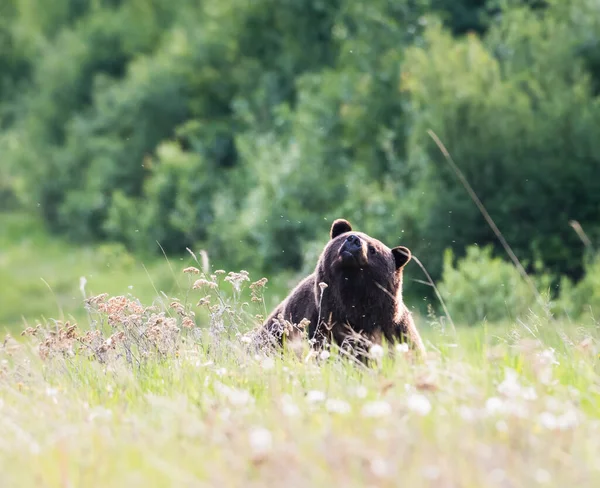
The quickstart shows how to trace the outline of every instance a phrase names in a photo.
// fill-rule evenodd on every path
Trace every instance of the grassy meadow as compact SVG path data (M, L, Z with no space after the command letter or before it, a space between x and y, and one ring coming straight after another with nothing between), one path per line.
M106 255L98 248L70 247L41 233L30 234L26 218L4 216L4 227L18 245L3 244L2 280L2 322L11 331L0 348L0 486L74 487L79 486L153 486L359 486L464 487L596 486L600 477L600 383L596 327L555 322L533 315L519 322L493 326L449 328L441 318L420 316L418 324L426 341L429 356L422 360L399 347L392 358L386 349L373 348L371 367L357 365L334 350L318 356L306 349L276 357L250 350L243 333L268 306L264 298L277 293L243 273L201 274L202 260L158 261L144 268L126 254ZM83 306L79 277L86 276L87 307ZM19 327L20 310L28 311L27 323Z
M84 297L107 292L113 295L133 295L148 304L156 300L164 300L164 295L182 295L188 283L179 270L193 263L194 259L191 255L173 257L139 257L126 252L123 246L116 244L77 245L59 237L48 235L39 219L27 213L0 213L0 296L2 300L0 308L0 331L5 332L21 331L25 326L52 319L70 320L86 326L89 319L83 304ZM284 296L293 277L283 274L270 283L271 305Z
M600 136L600 2L596 0L335 0L0 0L0 488L155 487L354 487L464 488L600 487ZM372 347L370 366L355 363L335 347L321 354L300 346L278 355L251 347L247 335L315 263L335 218L347 218L354 226L389 246L406 245L414 255L404 272L404 296L428 349L424 358L402 348Z

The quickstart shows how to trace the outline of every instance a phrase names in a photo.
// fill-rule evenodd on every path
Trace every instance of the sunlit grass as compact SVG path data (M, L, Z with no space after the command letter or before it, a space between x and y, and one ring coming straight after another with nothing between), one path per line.
M114 295L134 295L145 303L150 303L164 294L181 296L188 285L188 278L180 272L183 267L194 263L191 255L160 257L136 257L127 252L120 246L112 244L96 245L77 245L60 238L48 235L38 219L22 213L0 213L0 330L20 330L24 323L33 324L41 318L70 319L84 326L88 320L83 304L84 297L102 293ZM289 276L283 275L270 282L269 305L282 298L288 286ZM82 276L86 281L82 291Z
M202 265L191 257L138 261L116 247L77 247L35 231L34 223L18 216L2 216L0 272L0 322L16 336L22 330L21 315L31 324L42 323L36 334L0 342L0 486L426 486L431 487L596 486L600 479L600 385L597 325L554 322L532 315L511 323L452 328L442 317L418 317L417 322L428 349L428 358L422 362L401 351L394 360L386 354L367 368L340 357L335 349L329 357L302 352L271 356L249 350L243 334L285 291L288 283L270 281L253 302L247 285L260 277L226 273L205 276L185 267ZM110 294L84 308L84 292L88 298L100 292ZM70 315L79 326L73 330L64 324ZM80 276L86 276L85 288L80 289ZM245 289L235 293L236 279ZM63 322L42 319L48 315Z
M334 349L329 357L289 353L279 357L250 351L240 334L261 304L245 304L243 295L218 295L230 285L221 275L218 289L211 289L207 305L194 305L207 291L193 288L195 277L179 272L185 286L179 301L145 312L120 300L100 299L90 310L92 322L103 334L91 347L80 345L84 330L76 330L71 338L41 330L20 344L8 339L0 351L0 485L5 486L392 486L595 486L600 479L600 394L596 327L578 329L569 324L545 323L531 316L526 327L515 325L444 329L434 320L420 323L430 352L424 362L400 351L394 361L387 354L367 368L340 357ZM148 332L160 311L181 328L176 336ZM204 330L183 327L185 317L198 317L204 308L212 314ZM53 353L39 356L39 342ZM160 342L141 341L139 332ZM133 360L125 353L128 347L134 353ZM98 353L108 344L109 354ZM176 347L161 347L160 340Z

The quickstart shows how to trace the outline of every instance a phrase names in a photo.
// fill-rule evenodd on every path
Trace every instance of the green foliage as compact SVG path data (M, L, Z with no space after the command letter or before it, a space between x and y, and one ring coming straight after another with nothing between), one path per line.
M560 289L560 297L556 304L557 313L564 315L574 320L586 318L590 319L596 323L600 314L600 256L597 255L585 262L585 273L583 278L579 282L575 283L565 277L562 278Z
M593 239L600 236L600 143L596 134L600 119L600 22L594 1L374 0L370 2L303 0L237 2L232 0L56 0L8 0L0 8L0 206L24 205L41 214L47 227L78 242L112 240L140 253L156 252L181 253L189 246L203 246L216 261L240 268L254 267L271 273L311 268L332 219L342 216L390 245L409 245L436 280L442 275L444 249L450 247L459 258L470 244L497 245L496 238L426 132L431 128L441 138L520 259L543 263L553 274L578 279L583 274L581 245L568 223L576 218Z
M439 136L518 256L529 260L540 259L554 272L579 277L581 273L581 243L568 224L575 217L594 238L600 233L597 216L600 205L600 142L593 129L600 121L600 102L591 89L590 78L573 54L579 32L575 31L561 5L541 17L523 9L512 11L490 32L485 42L474 36L458 41L434 24L427 32L425 46L408 50L406 63L409 67L403 87L410 94L413 129L408 159L413 187L406 198L417 203L407 213L407 218L417 224L414 237L422 240L415 250L437 275L443 250L450 244L458 254L470 243L482 245L498 242L458 179L426 132L430 128Z
M509 319L523 318L530 313L544 314L544 310L540 307L535 293L513 265L497 257L492 257L492 247L481 248L472 245L466 249L466 256L454 263L454 255L450 249L445 252L442 278L439 289L454 322L474 326L482 321L499 322ZM537 280L542 290L549 285L548 277L541 275Z

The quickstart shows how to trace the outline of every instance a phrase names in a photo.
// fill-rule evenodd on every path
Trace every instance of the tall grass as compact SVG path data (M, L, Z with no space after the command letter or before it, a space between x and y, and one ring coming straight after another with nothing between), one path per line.
M430 352L423 362L400 350L394 360L386 355L375 357L371 367L360 366L335 353L312 355L307 349L273 356L249 350L244 334L264 308L259 290L251 302L245 273L199 275L189 266L185 274L175 269L176 279L183 284L179 297L166 296L154 303L105 295L88 299L92 330L54 322L27 330L23 343L7 338L0 350L0 486L373 486L448 487L597 486L600 479L600 385L597 329L545 324L545 319L531 316L527 324L444 331L434 317L420 324ZM196 327L205 319L209 327Z

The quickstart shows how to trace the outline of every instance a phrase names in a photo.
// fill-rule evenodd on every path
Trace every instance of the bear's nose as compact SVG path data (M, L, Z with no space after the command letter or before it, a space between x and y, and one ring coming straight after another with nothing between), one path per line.
M354 248L359 248L363 245L361 245L361 241L359 237L355 235L351 235L347 237L346 242L349 247Z

